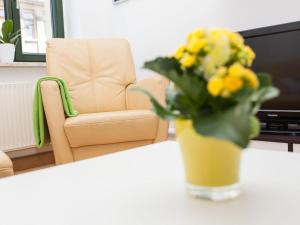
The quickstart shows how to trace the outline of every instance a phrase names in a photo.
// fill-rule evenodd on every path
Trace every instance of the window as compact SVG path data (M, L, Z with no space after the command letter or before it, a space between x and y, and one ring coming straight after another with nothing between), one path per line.
M2 24L5 19L5 15L4 4L4 0L0 0L0 24Z
M25 62L28 61L41 62L45 61L46 45L47 40L53 37L58 37L63 38L64 36L63 17L62 0L0 0L0 21L5 18L14 20L15 30L21 29L21 40L18 44L16 50L16 61L21 61Z

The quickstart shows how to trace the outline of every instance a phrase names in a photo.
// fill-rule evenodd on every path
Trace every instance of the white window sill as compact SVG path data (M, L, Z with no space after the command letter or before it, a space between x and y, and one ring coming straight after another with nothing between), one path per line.
M0 61L0 69L1 67L12 68L29 68L36 67L34 68L39 67L44 68L46 67L46 63L42 62L21 62L5 63L1 63Z

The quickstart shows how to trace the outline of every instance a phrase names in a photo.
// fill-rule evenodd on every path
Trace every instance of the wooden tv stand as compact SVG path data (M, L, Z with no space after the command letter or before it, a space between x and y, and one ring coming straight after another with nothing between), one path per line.
M285 135L269 134L261 134L260 136L254 139L254 140L263 141L274 142L287 143L288 145L288 151L290 152L294 152L293 145L294 144L300 144L300 136L289 135Z

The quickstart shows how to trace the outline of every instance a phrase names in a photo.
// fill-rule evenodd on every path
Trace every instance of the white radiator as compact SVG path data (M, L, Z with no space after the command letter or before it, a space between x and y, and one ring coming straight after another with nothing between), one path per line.
M30 147L34 145L34 138L32 124L32 101L33 97L34 83L0 83L0 149L5 151L15 149Z

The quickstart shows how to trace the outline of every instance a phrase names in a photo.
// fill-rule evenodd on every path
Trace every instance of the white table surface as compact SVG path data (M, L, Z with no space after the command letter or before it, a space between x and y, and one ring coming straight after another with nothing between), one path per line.
M300 154L267 151L251 149L244 152L242 167L243 194L237 199L229 202L217 203L194 199L186 195L185 191L183 171L180 153L176 142L165 142L163 143L83 161L8 178L0 179L0 225L7 225L203 225L300 225Z

